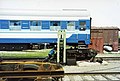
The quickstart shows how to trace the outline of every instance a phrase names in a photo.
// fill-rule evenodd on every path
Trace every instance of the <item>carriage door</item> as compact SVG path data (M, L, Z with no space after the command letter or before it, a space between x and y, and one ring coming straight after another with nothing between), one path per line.
M90 42L90 20L80 20L79 23L79 30L80 34L78 34L78 40L79 38L82 42L83 40L85 44L89 44Z
M79 20L79 23L78 26L79 24L78 29L78 42L81 44L85 44L85 41L87 40L85 40L87 36L86 31L86 21L84 20Z
M80 21L79 24L80 27L79 28L80 31L85 31L86 29L86 21Z

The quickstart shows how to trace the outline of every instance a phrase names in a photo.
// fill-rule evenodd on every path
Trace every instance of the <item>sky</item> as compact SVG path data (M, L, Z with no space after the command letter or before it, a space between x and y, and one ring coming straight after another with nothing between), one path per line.
M25 9L40 9L44 10L45 8L45 10L54 9L85 9L89 10L92 18L92 26L97 26L101 27L102 25L102 27L107 26L116 26L120 28L120 0L0 0L0 10L3 9L22 9L20 10Z

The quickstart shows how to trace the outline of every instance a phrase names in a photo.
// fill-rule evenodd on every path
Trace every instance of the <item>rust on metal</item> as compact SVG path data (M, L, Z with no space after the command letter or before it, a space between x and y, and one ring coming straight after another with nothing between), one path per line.
M91 40L91 44L87 46L89 47L87 48L91 48L96 50L100 53L103 53L103 47L104 41L102 37L92 37Z
M120 30L118 27L91 27L91 36L92 38L97 37L102 37L104 41L104 45L107 45L112 46L113 50L114 51L118 51L118 38L119 34L118 34Z
M35 81L39 81L38 79L53 78L62 78L64 75L64 71L61 65L60 64L56 64L47 62L43 62L27 61L16 61L18 62L12 61L4 61L0 62L0 78L8 78L6 79L11 78L34 78L37 80Z

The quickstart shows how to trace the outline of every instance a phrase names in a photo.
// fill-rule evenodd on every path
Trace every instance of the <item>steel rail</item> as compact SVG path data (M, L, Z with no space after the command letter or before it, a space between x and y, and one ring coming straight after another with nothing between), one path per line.
M118 71L105 72L101 71L103 72L80 72L76 73L78 72L74 73L66 73L63 75L77 75L80 74L78 75L85 74L120 74L120 71L116 72Z
M0 71L0 78L19 78L32 77L63 77L64 75L64 71Z

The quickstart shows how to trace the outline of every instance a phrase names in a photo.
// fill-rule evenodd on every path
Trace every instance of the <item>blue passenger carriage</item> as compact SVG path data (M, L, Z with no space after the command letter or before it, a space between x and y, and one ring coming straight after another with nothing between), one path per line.
M0 50L23 50L31 48L31 46L36 45L37 45L39 48L41 44L47 44L45 43L52 45L57 43L57 34L58 30L66 30L66 43L69 45L77 45L78 43L87 45L90 44L90 35L91 23L91 19L87 10L83 10L66 9L62 10L52 10L44 11L46 10L36 11L24 11L24 13L20 12L14 13L17 11L12 11L7 13L7 11L5 12L1 12L0 15Z

